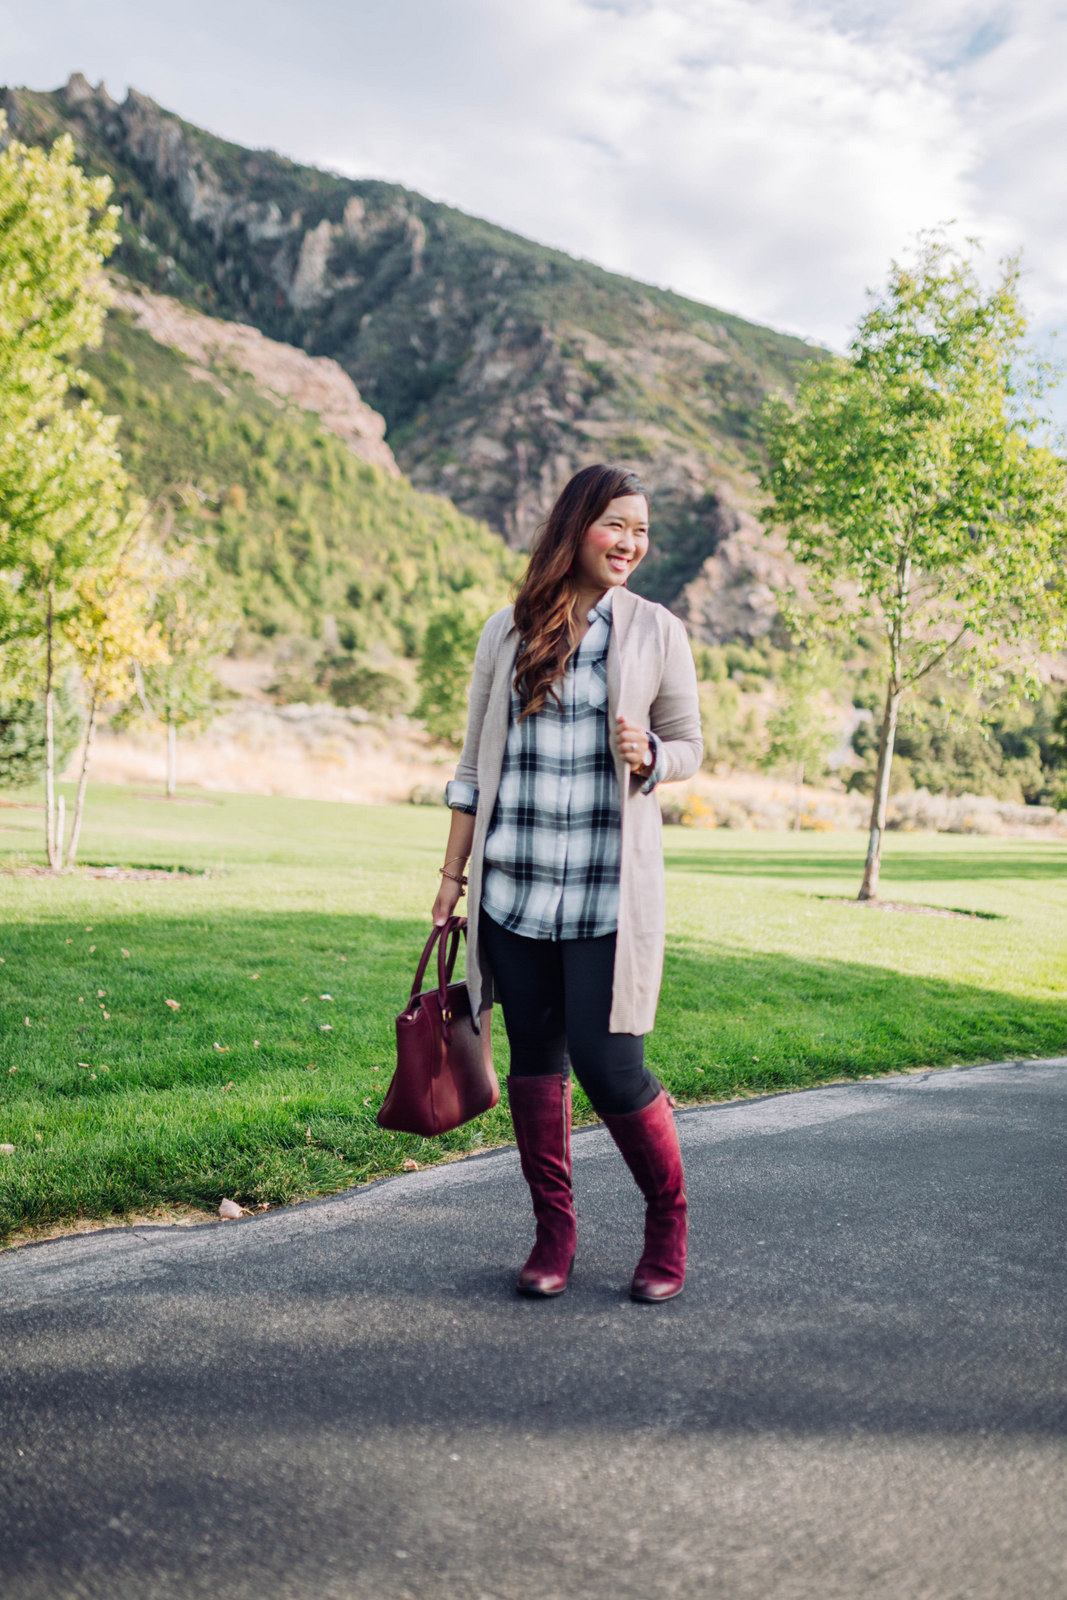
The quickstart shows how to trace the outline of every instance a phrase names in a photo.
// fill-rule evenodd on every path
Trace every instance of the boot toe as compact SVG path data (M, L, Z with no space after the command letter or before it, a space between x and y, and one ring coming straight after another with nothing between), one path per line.
M520 1274L516 1286L519 1293L527 1297L546 1298L558 1296L566 1289L573 1264L573 1258L564 1272L525 1268Z
M641 1274L634 1277L630 1287L630 1297L635 1301L654 1304L671 1299L681 1294L684 1288L684 1279L670 1278Z

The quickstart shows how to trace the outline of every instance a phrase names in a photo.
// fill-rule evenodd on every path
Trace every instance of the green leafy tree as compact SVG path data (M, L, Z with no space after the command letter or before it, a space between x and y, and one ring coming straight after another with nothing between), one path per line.
M417 676L420 692L415 714L425 721L428 731L435 737L453 746L461 745L463 739L467 712L467 695L477 645L485 619L486 606L454 604L434 615L427 626Z
M1034 411L1042 375L1024 349L1025 317L1018 296L1018 264L1007 262L992 290L984 291L973 264L934 236L923 241L912 265L893 264L886 293L861 320L848 357L820 363L800 386L794 407L776 399L766 403L768 520L782 525L793 553L805 564L815 612L808 625L853 633L875 627L886 643L886 676L868 852L859 898L876 898L894 745L901 700L934 669L949 668L976 688L1011 683L1024 690L1038 687L1037 652L1057 644L1064 634L1065 464L1036 441L1042 421Z
M828 754L836 741L835 718L824 696L834 680L834 674L826 659L818 652L801 648L785 659L779 675L777 704L767 723L768 744L764 764L769 767L788 767L793 772L795 785L794 831L800 827L803 786L805 779L822 775Z
M0 154L0 518L0 643L9 662L36 663L43 694L45 726L46 847L49 864L57 871L63 854L55 798L56 689L66 656L66 631L77 615L85 575L106 562L125 537L127 484L115 442L116 424L74 393L83 376L70 365L73 354L99 338L107 300L101 265L116 241L116 211L108 206L109 182L87 177L75 164L73 143L67 135L46 152L12 141Z
M172 798L176 791L177 741L179 732L205 726L217 713L221 688L214 669L215 660L230 648L240 623L240 613L231 592L203 547L187 542L157 551L153 585L154 593L146 631L152 654L134 662L139 703L145 715L164 724L167 736L166 794Z

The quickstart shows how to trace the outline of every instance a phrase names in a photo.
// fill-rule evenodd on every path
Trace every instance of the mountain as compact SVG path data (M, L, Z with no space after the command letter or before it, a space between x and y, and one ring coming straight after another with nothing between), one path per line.
M92 397L107 413L119 415L122 459L144 495L165 505L159 519L178 516L184 533L210 553L245 618L237 653L261 662L267 680L277 679L284 699L331 699L385 712L412 708L416 665L429 616L461 599L465 609L485 614L506 600L520 561L488 527L463 515L445 498L417 490L401 475L383 437L385 426L337 364L270 340L254 329L210 317L188 306L120 280L101 348L82 356Z
M123 217L118 266L132 278L217 316L253 325L270 338L336 361L386 423L386 437L399 465L417 486L442 494L518 548L525 547L563 480L580 465L607 457L636 467L652 491L655 543L635 586L671 605L705 642L757 637L770 629L788 566L780 545L763 533L751 514L759 452L754 414L767 390L792 386L800 365L819 353L803 342L579 261L390 183L350 179L220 140L131 91L121 105L76 73L62 90L46 93L11 88L0 95L14 134L43 143L68 130L87 169L111 175Z

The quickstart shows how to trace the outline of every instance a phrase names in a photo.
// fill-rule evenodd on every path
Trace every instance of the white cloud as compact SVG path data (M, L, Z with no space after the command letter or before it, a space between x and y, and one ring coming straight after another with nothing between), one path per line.
M180 7L101 0L89 12L75 0L55 0L46 28L18 0L0 0L8 76L46 87L76 67L122 91L128 81L220 133L359 174L388 177L598 262L773 324L841 344L864 298L918 230L953 218L998 251L1025 248L1030 299L1044 326L1063 318L1067 294L1060 170L1067 112L1059 82L1067 17L1056 0L979 4L959 0L542 0L523 6L512 0L288 0L188 0Z

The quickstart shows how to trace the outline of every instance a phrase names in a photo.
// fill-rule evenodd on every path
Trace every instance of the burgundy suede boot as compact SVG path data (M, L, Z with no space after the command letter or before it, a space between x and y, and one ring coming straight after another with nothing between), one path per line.
M646 1200L645 1247L629 1289L632 1299L655 1304L680 1294L684 1286L687 1250L687 1200L682 1163L670 1098L664 1090L647 1107L632 1113L602 1117Z
M530 1297L556 1297L565 1290L576 1250L576 1223L571 1184L570 1134L571 1124L571 1081L555 1073L541 1076L509 1076L507 1081L510 1107L524 1176L530 1189L536 1221L536 1242L516 1284L519 1292Z

